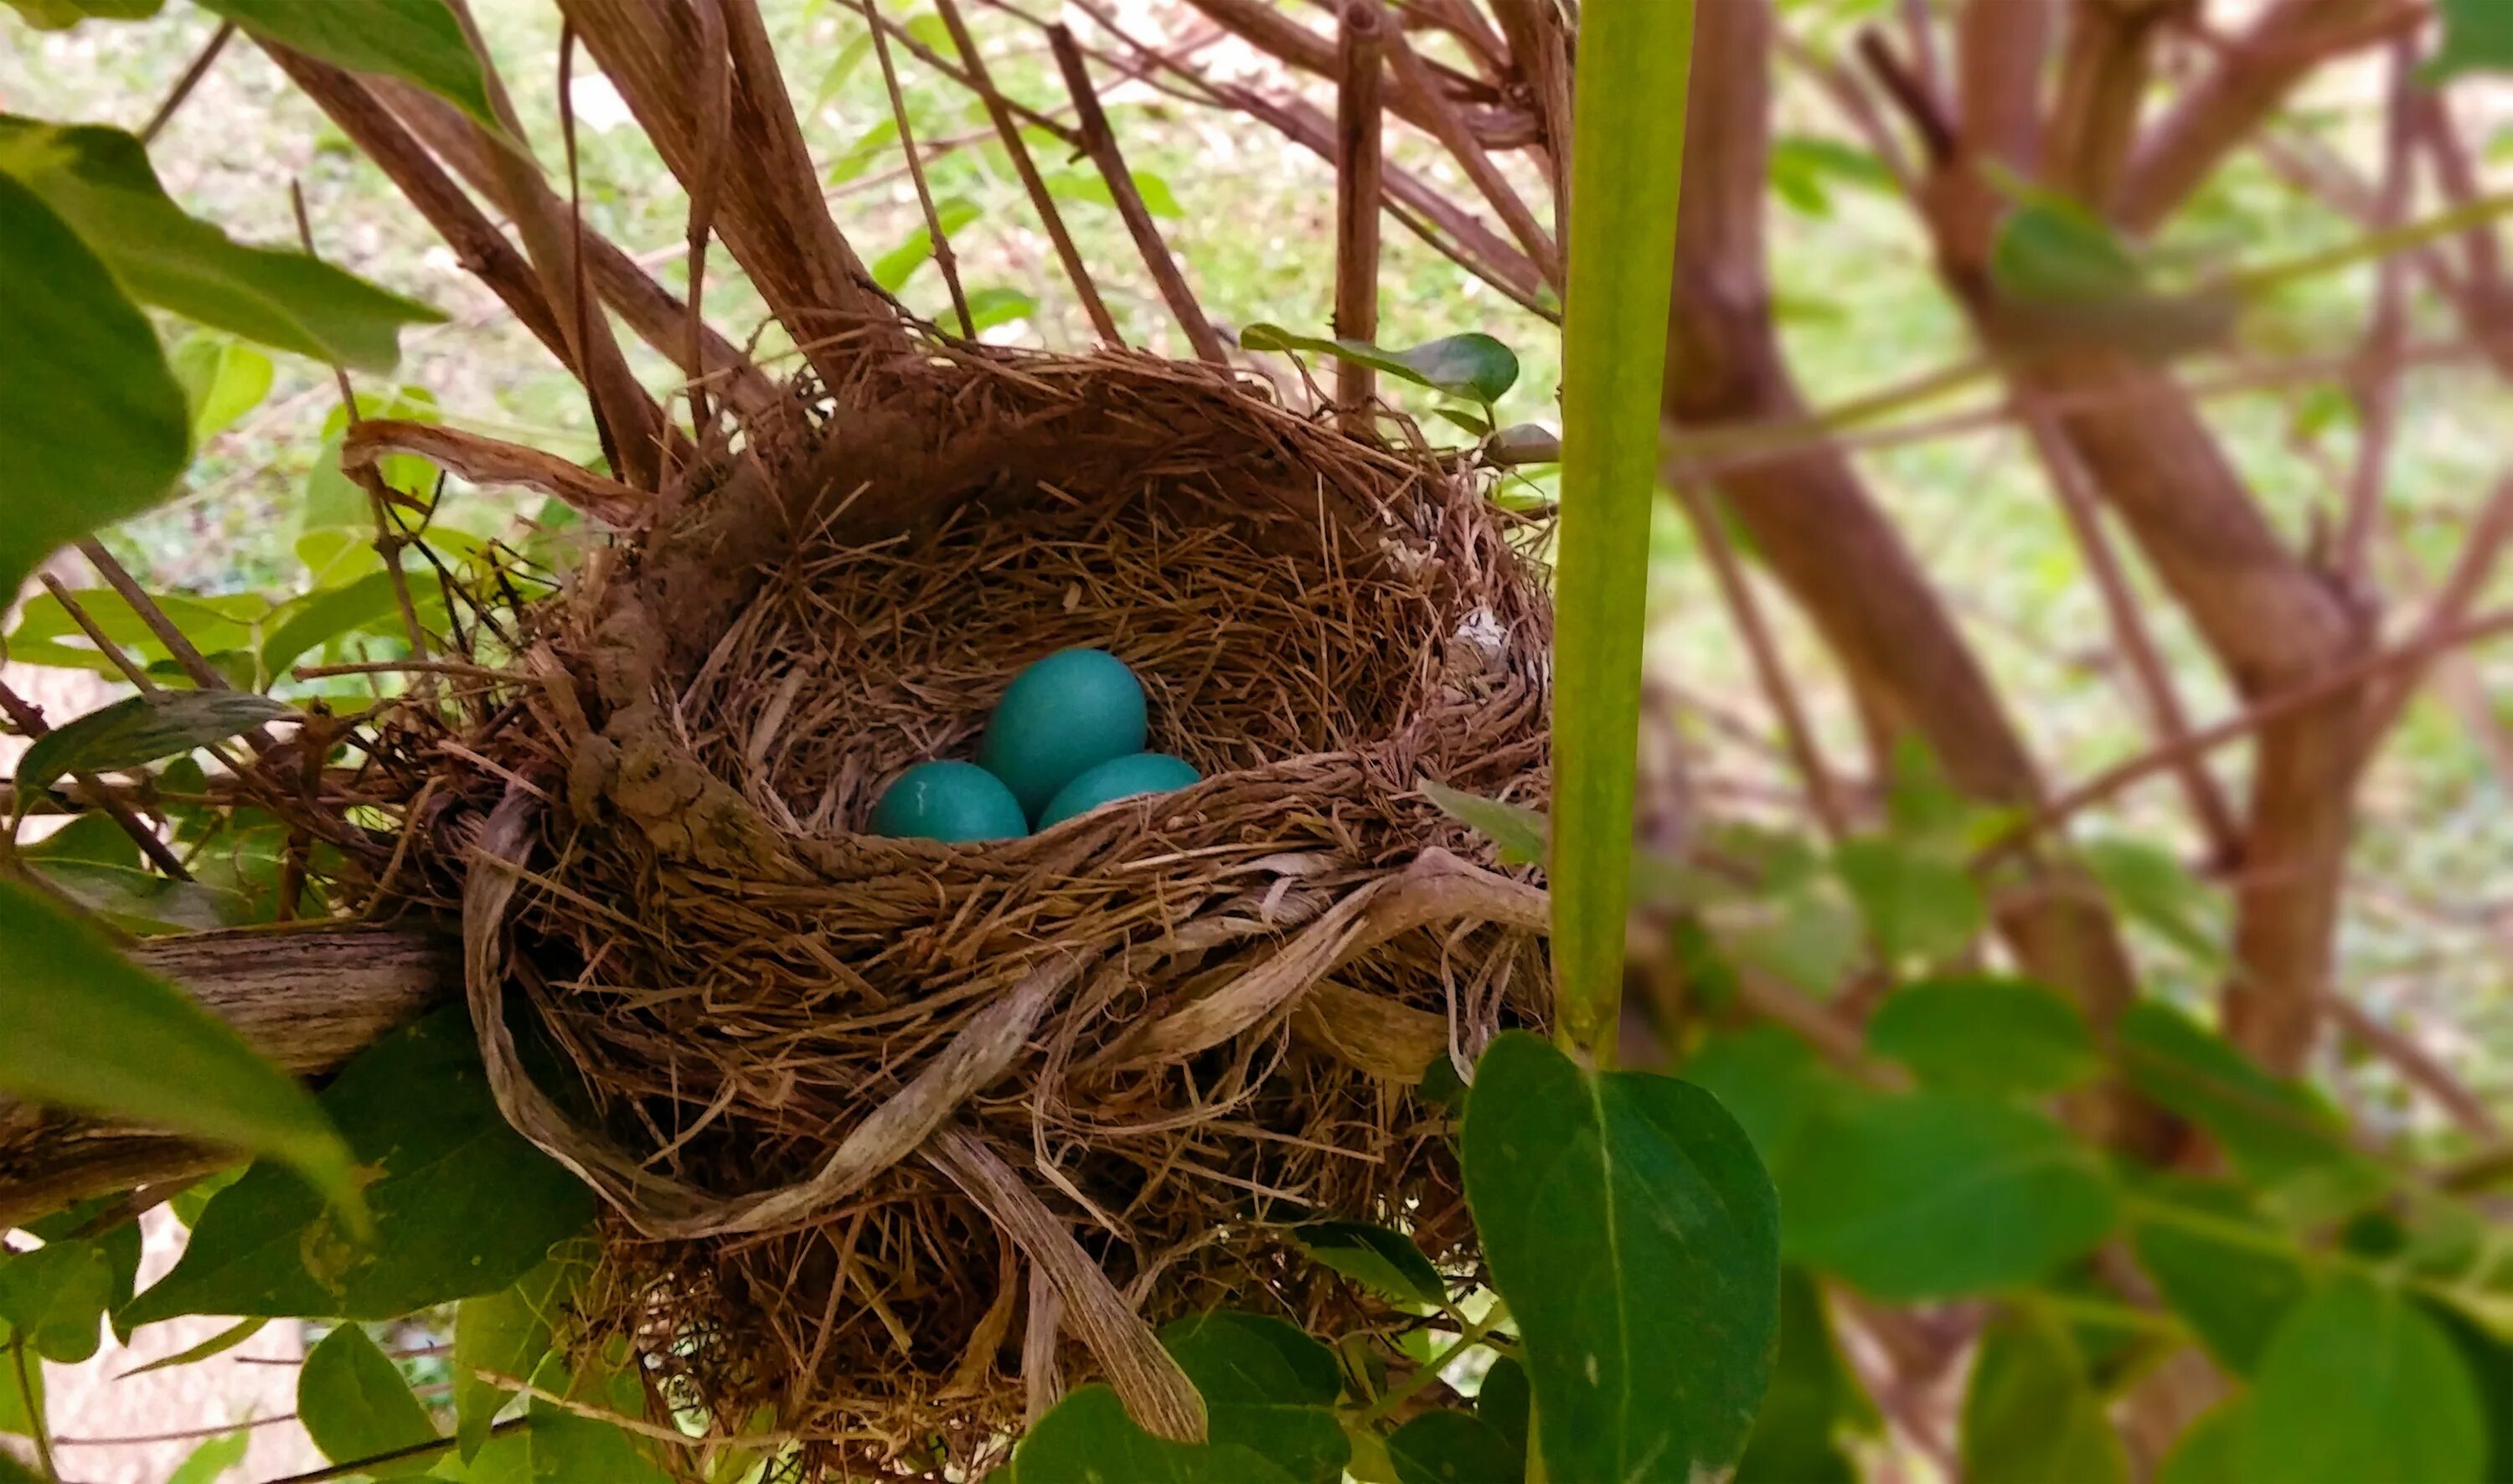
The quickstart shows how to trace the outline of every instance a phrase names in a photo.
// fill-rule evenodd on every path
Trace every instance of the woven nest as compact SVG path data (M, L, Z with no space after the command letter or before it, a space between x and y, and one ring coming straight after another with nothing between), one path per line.
M1289 1226L1333 1216L1402 1225L1456 1273L1474 1269L1447 1116L1412 1086L1441 1051L1468 1057L1499 1028L1543 1020L1542 896L1416 790L1425 777L1495 798L1541 799L1545 778L1547 612L1539 578L1469 470L1288 410L1260 383L1134 354L1062 359L948 347L796 400L808 411L747 429L743 454L705 461L649 528L630 532L527 618L510 702L433 756L417 875L462 903L473 1013L508 1117L607 1195L604 1271L585 1317L637 1343L673 1395L724 1420L774 1413L814 1467L978 1462L1066 1384L1103 1376L1155 1431L1196 1435L1202 1408L1150 1333L1166 1317L1221 1305L1354 1324L1356 1299L1288 1258ZM1112 650L1145 682L1153 746L1190 760L1207 780L1184 793L1112 805L1017 842L952 846L858 834L881 788L915 761L965 756L1011 677L1031 659L1075 644Z

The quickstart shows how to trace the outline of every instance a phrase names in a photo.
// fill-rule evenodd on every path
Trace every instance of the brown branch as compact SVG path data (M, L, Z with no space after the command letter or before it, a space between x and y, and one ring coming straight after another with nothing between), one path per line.
M460 981L458 944L423 925L364 926L334 924L301 928L247 930L158 939L134 945L127 954L142 966L180 985L267 1057L300 1077L326 1075L385 1034L456 992ZM0 1099L0 1230L15 1226L86 1198L159 1181L186 1179L234 1162L236 1155L131 1127L92 1120Z
M1097 333L1104 344L1119 346L1125 342L1039 172L1007 100L986 69L979 50L953 0L937 0L937 5L967 70L967 85L978 96L1034 209L1038 212L1058 259Z
M2513 544L2513 476L2500 481L2474 521L2450 571L2417 628L2418 643L2425 643L2459 626L2492 581L2504 549ZM2395 725L2425 678L2431 659L2446 652L2444 646L2435 646L2426 658L2412 662L2407 669L2380 685L2366 712L2365 738L2368 749L2377 746Z
M1172 312L1199 358L1215 365L1227 365L1226 349L1193 294L1141 198L1101 107L1082 55L1069 30L1057 24L1046 32L1078 113L1083 146L1098 169L1148 270L1152 275Z
M651 508L654 501L645 493L544 451L439 425L388 419L366 419L344 437L341 459L344 470L372 469L387 453L412 453L468 481L485 486L524 486L540 490L616 528L625 528Z
M2360 433L2355 461L2348 481L2334 567L2339 580L2360 597L2372 594L2371 560L2397 424L2408 325L2405 259L2394 254L2377 264L2372 315L2354 388ZM2406 216L2413 192L2412 170L2418 119L2415 47L2405 41L2394 44L2386 109L2384 169L2376 212L2376 231L2396 227Z
M1380 50L1387 18L1377 0L1347 0L1341 11L1342 56L1337 100L1336 304L1333 323L1336 335L1374 341L1377 332L1380 200L1382 189ZM1358 413L1376 395L1376 370L1353 359L1340 359L1336 368L1336 404Z
M1233 35L1296 71L1327 79L1336 78L1338 70L1337 45L1334 40L1298 23L1266 0L1188 0L1192 6ZM1536 121L1518 110L1486 108L1460 114L1468 130L1483 147L1505 149L1535 142L1540 136ZM1391 109L1408 122L1429 131L1436 130L1423 98L1400 89L1390 99Z
M891 53L887 30L879 24L871 0L858 0L858 5L867 21L910 179L926 222L932 254L937 269L943 278L964 337L975 339L977 332L966 292L959 275L956 258L931 190Z
M233 21L223 20L137 135L143 146L153 142L216 63L237 29Z
M2140 108L2149 89L2151 54L2162 26L2178 10L2174 0L2090 0L2072 7L2070 35L2061 61L2059 87L2048 132L2049 153L2044 165L2047 176L2081 202L2099 208L2111 198L2134 145Z
M1836 446L1816 440L1789 453L1719 473L1716 486L1753 537L1757 551L1848 671L1931 747L1956 788L1977 801L2030 809L2044 797L2040 775L1996 693L1917 561ZM1688 209L1679 217L1675 309L1670 319L1665 413L1678 430L1803 419L1808 408L1785 366L1770 312L1764 219L1769 168L1771 15L1765 0L1710 0L1698 13L1686 164ZM2105 909L2087 892L2052 888L2000 906L2000 928L2027 971L2077 996L2098 1020L2106 1020L2135 997L2136 982Z
M2223 159L2280 107L2290 91L2323 61L2343 49L2365 42L2364 21L2390 9L2390 0L2272 0L2226 48L2214 67L2185 92L2135 147L2111 206L2120 220L2134 231L2150 233L2204 181Z
M1556 222L1568 221L1571 209L1569 163L1573 131L1573 69L1569 34L1557 0L1491 0L1494 14L1507 41L1508 59L1535 100Z
M1425 116L1428 129L1449 151L1520 244L1521 249L1558 293L1564 285L1561 255L1554 242L1474 136L1463 116L1440 90L1428 67L1406 40L1401 26L1387 30L1383 48L1397 77L1399 95L1413 98Z
M2103 602L2113 631L2163 744L2171 749L2188 735L2188 715L2144 621L2140 604L2101 524L2101 516L2084 471L2047 411L2029 413L2025 423L2068 524ZM2215 867L2229 870L2242 859L2243 833L2231 807L2203 758L2190 753L2176 764L2175 770Z
M1974 152L2022 172L2033 172L2040 152L2042 80L2055 28L2055 0L1966 0L1956 18L1958 127L1963 140Z

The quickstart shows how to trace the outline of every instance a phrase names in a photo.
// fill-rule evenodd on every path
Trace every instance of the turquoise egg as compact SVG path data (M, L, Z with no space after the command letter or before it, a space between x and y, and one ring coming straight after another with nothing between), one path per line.
M1148 730L1142 686L1123 663L1100 649L1078 648L1059 651L1030 665L1014 680L986 727L977 762L1005 783L1027 814L1034 818L1062 788L1096 765L1142 751Z
M1179 790L1201 782L1199 772L1184 761L1162 753L1136 753L1095 766L1064 786L1047 804L1037 823L1042 830L1114 801Z
M920 763L908 769L880 797L871 815L871 832L881 836L965 842L1016 839L1027 834L1027 820L1017 801L996 776L972 762L944 761Z

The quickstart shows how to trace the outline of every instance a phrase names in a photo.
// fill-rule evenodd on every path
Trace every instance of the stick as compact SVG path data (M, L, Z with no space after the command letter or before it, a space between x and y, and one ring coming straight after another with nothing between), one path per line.
M1338 336L1375 341L1377 328L1377 277L1379 262L1379 206L1382 189L1380 65L1385 16L1377 0L1349 0L1341 12L1340 74L1337 93L1336 152L1337 212L1335 332ZM1376 370L1350 358L1337 358L1336 404L1358 415L1376 394Z
M968 85L977 92L1035 209L1039 213L1059 260L1097 332L1106 345L1123 346L1124 339L1083 260L1041 176L1008 103L985 67L978 49L953 0L937 0L937 7L967 69ZM886 29L877 22L873 27L877 35Z
M236 31L235 22L228 20L220 23L137 136L144 146L153 142L216 62Z
M868 23L908 171L925 218L934 258L945 282L965 338L975 339L976 328L951 247L939 217L922 163L889 46L888 34L872 12L873 0L857 0Z
M111 792L94 773L75 769L69 774L100 810L125 832L159 870L175 880L188 881L194 879L165 841ZM52 729L39 709L4 683L0 683L0 711L20 734L31 739L45 735Z
M1227 354L1219 337L1193 295L1135 186L1089 76L1081 51L1067 27L1048 26L1047 34L1077 110L1083 146L1098 168L1149 271L1199 358L1216 366L1227 365Z

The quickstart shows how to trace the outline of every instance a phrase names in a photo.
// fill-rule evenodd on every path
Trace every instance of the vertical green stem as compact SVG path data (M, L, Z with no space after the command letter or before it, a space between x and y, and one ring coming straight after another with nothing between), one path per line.
M44 1409L36 1394L30 1375L23 1335L12 1337L9 1347L18 1390L27 1422L43 1478L53 1484L60 1484L60 1477L53 1456Z
M1550 878L1558 1034L1570 1050L1600 1064L1612 1055L1622 969L1649 551L1695 0L1588 0L1580 16L1565 329L1564 447L1558 546Z

